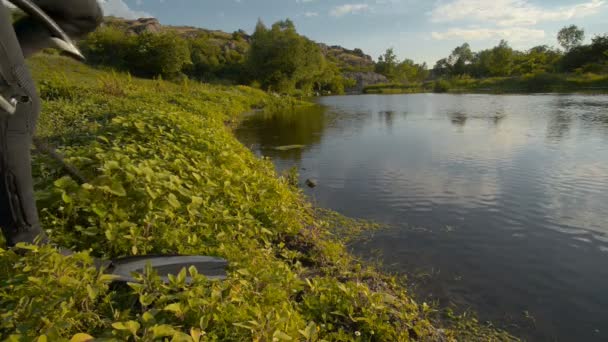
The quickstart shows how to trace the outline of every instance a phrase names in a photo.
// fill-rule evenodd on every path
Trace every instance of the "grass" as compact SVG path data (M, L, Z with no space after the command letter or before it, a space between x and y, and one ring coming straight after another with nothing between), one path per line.
M363 93L374 94L399 94L432 92L471 93L492 93L496 94L511 93L599 93L603 94L608 93L608 75L600 75L591 73L581 74L559 74L541 73L512 77L494 77L477 79L468 77L457 77L428 82L421 84L380 84L366 87Z
M45 103L38 130L39 137L54 148L87 180L82 184L66 175L56 160L37 153L33 160L37 194L44 228L59 245L83 252L66 258L50 247L19 246L26 254L0 248L0 339L11 341L237 341L398 341L513 340L509 334L461 317L445 317L427 305L417 303L396 279L354 259L330 228L335 225L356 227L358 223L323 212L320 216L286 177L278 177L270 160L258 159L236 140L227 124L236 121L242 113L254 109L271 109L305 105L290 98L273 96L248 87L226 87L187 82L176 84L158 80L143 80L124 75L90 68L56 55L33 59L31 65ZM111 258L160 253L198 254L224 257L230 261L228 280L212 283L194 269L184 270L165 285L151 271L138 276L142 283L121 287L111 286L111 278L96 271L91 257ZM183 280L188 273L195 280L188 284Z

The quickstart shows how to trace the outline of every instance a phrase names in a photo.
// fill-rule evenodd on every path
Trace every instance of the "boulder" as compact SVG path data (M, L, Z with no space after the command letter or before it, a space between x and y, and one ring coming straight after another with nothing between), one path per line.
M307 179L306 181L306 185L310 188L315 188L318 184L317 180L313 179Z
M344 72L344 77L356 80L356 86L345 90L349 93L361 93L365 87L372 85L385 83L389 83L389 80L383 75L373 72Z

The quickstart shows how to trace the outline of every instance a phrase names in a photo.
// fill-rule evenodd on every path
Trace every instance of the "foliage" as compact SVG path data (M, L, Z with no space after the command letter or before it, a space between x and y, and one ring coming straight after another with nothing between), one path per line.
M473 61L475 56L471 50L469 43L464 43L463 45L458 47L454 49L452 53L448 58L441 59L435 64L435 69L439 75L462 75L466 74L470 72L470 65Z
M21 246L20 254L0 249L0 338L15 341L73 340L142 341L164 340L187 341L267 341L438 340L455 341L461 333L448 327L442 332L434 327L429 306L416 304L395 280L353 260L340 240L330 234L331 220L319 219L301 193L288 184L288 179L277 178L271 161L258 159L236 140L224 124L250 108L277 108L299 104L290 98L275 97L247 87L226 87L187 82L180 84L134 78L123 73L110 74L85 67L62 57L37 58L32 65L37 78L44 77L44 108L38 132L84 175L88 183L80 184L63 174L60 167L40 154L34 158L34 170L43 226L60 245L84 252L66 258L50 247ZM153 253L205 254L226 257L230 262L228 280L214 283L192 269L182 271L164 285L150 269L138 276L140 283L122 287L109 286L110 279L94 269L90 255L107 258ZM501 333L491 330L481 341ZM185 283L185 275L191 275L193 282Z
M401 83L391 83L387 84L377 84L365 87L363 90L363 93L368 94L381 94L416 93L425 92L430 90L427 83L409 83L405 84Z
M192 63L188 43L182 38L171 32L165 32L156 34L144 33L135 36L127 34L124 30L110 26L100 28L80 43L82 49L89 62L94 64L111 66L120 70L128 70L137 75L150 77L161 76L168 78L176 77L188 66Z
M584 39L585 35L584 30L579 28L575 25L573 25L562 28L558 33L557 39L560 45L568 52L574 48L580 46L580 45Z
M235 33L231 41L232 45L230 49L223 47L221 41L208 34L203 34L189 39L191 57L192 63L191 67L187 70L188 75L196 79L203 80L212 80L216 78L246 81L243 77L244 67L246 62L246 58L249 48L249 44L239 34Z
M376 65L376 72L386 76L389 80L403 84L423 81L429 75L426 64L419 65L408 59L399 62L392 48L386 50L384 55L380 56L377 64Z
M444 79L436 81L436 86L441 82L443 90L447 90L451 92L498 93L533 93L556 92L574 92L597 93L605 93L608 88L608 75L598 75L589 73L578 75L559 74L542 72L531 73L516 77L493 77L478 79L467 77Z
M128 57L131 50L135 49L135 37L127 35L124 31L114 27L108 26L101 27L88 36L87 39L79 43L82 51L85 55L89 63L112 66L119 69L126 69L128 65Z
M565 55L560 63L561 70L566 71L577 71L577 69L583 69L596 64L597 69L596 71L601 72L608 71L606 67L608 64L608 35L594 37L591 44L574 47Z
M260 20L253 35L247 63L251 74L251 78L259 81L263 89L283 93L289 93L297 89L301 90L305 93L310 93L314 90L318 91L328 89L341 93L344 89L339 71L336 66L326 60L317 44L298 34L292 21L288 19L276 23L269 29Z
M128 51L127 62L129 68L139 75L150 76L156 76L161 75L165 77L174 77L181 73L184 68L191 63L189 47L187 42L175 33L169 32L157 33L159 34L145 33L136 36L134 40L134 45L132 49Z

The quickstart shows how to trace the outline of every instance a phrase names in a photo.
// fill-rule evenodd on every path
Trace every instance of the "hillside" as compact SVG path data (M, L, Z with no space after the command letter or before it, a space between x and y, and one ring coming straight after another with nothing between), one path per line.
M134 34L139 34L143 32L157 33L161 32L170 31L176 32L184 37L193 38L201 35L211 38L215 44L225 50L235 50L238 44L238 40L243 40L249 43L252 38L244 31L240 30L233 33L229 33L217 30L212 30L187 26L170 26L162 25L156 18L143 18L135 20L129 20L113 17L107 17L105 24L123 29ZM365 54L359 49L350 50L339 46L329 46L322 43L318 43L325 56L337 62L340 68L344 71L374 71L374 62L371 56Z

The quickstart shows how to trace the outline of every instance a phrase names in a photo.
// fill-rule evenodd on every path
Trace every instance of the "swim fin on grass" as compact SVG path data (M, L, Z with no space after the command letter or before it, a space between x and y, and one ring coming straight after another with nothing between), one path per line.
M138 281L133 275L138 273L143 274L146 268L149 264L158 274L165 284L169 282L169 275L177 275L183 269L196 268L199 274L206 276L210 280L224 280L227 276L228 261L221 258L206 256L168 256L159 255L157 256L146 256L130 257L119 259L105 263L99 262L98 267L108 274L116 277L114 282L130 282L137 283ZM190 275L186 279L187 283L191 282Z

